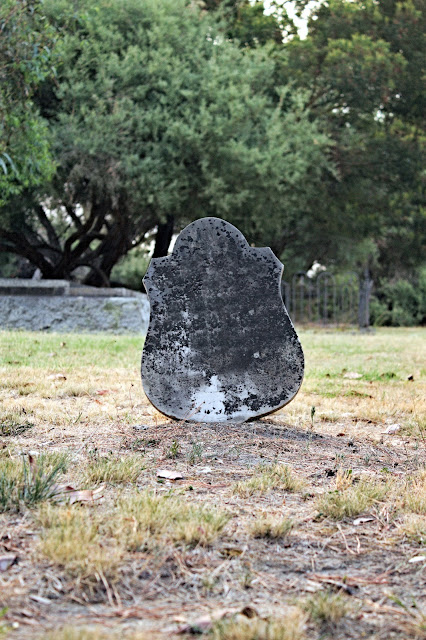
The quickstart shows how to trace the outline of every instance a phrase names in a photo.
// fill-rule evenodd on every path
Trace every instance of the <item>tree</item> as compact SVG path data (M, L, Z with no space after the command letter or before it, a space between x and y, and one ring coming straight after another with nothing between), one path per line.
M2 0L0 7L0 207L13 195L21 193L23 189L40 183L52 174L53 166L49 150L46 124L40 117L33 100L33 94L37 87L52 70L52 59L51 50L56 36L52 28L43 17L43 0Z
M371 0L330 0L312 7L308 25L307 39L293 38L275 53L278 82L285 83L292 79L296 86L309 92L309 104L313 115L320 120L334 142L333 155L337 171L324 182L318 205L317 241L315 258L326 262L347 263L361 253L356 247L368 241L377 248L370 254L370 267L374 265L376 276L402 274L412 271L423 258L425 210L422 195L422 169L424 153L424 115L425 111L424 68L426 20L422 0L388 1L378 2ZM296 3L301 10L306 4L305 0ZM373 253L377 261L372 265Z
M269 57L269 49L239 48L225 37L227 25L182 0L93 0L81 3L82 11L75 15L62 0L50 0L46 5L48 17L63 35L58 53L62 62L57 71L57 79L44 85L38 95L38 103L48 123L58 168L50 188L27 191L25 202L21 196L9 228L0 228L0 246L28 258L48 278L68 278L81 265L90 268L86 281L91 284L108 284L112 267L156 225L166 235L195 218L208 215L223 217L239 226L252 241L269 243L281 252L299 217L308 215L308 204L331 165L328 159L328 140L311 117L302 93L275 85L274 64ZM157 256L167 250L167 241L161 249L157 242Z

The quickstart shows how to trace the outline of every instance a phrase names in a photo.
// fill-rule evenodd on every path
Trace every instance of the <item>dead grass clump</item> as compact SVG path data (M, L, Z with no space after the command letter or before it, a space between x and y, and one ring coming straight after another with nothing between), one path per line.
M62 383L60 389L53 397L56 397L60 399L72 398L76 398L90 396L92 392L92 389L88 388L87 381L80 383L76 383L68 382ZM46 397L52 397L52 390L50 389L48 393L42 395Z
M36 458L29 456L28 461L23 456L21 460L9 458L0 459L0 512L14 511L18 512L27 507L32 507L41 502L55 498L57 492L56 479L58 475L66 470L67 462L67 454L43 454Z
M409 636L415 640L426 640L426 612L423 611L418 613L408 625L408 630L411 635Z
M407 514L398 528L398 534L411 540L421 545L426 545L426 516L415 514Z
M257 493L264 493L272 489L280 489L292 492L298 491L302 489L304 485L304 481L296 476L288 465L278 463L270 465L258 467L252 477L248 480L236 483L233 488L234 493L243 497L247 497Z
M384 499L392 487L389 482L382 482L378 480L362 479L357 483L353 484L352 477L347 473L345 483L342 477L335 483L338 487L335 491L329 492L320 496L317 501L317 507L320 516L329 517L335 520L340 520L346 517L352 517L362 513Z
M193 546L198 545L208 545L218 537L230 518L229 514L221 510L204 507L189 505L181 498L171 495L160 496L148 491L124 497L117 503L116 512L113 519L111 533L125 541L126 548L130 550L138 550L166 544L180 542Z
M258 618L249 618L238 616L230 620L226 620L215 623L211 632L210 637L214 640L302 640L306 637L304 631L306 620L306 616L300 609L295 607L284 617L279 619L265 620Z
M264 515L258 518L250 525L250 533L256 538L265 538L276 539L283 538L289 534L294 525L293 521L290 519L277 516L272 516Z
M145 468L142 464L142 459L140 455L136 454L120 458L108 457L99 457L89 463L85 470L85 478L88 483L95 484L100 484L106 482L113 484L120 484L136 482L141 472Z
M422 515L426 515L426 470L422 470L413 478L408 481L402 496L403 502L403 509L412 513Z
M11 437L18 436L24 433L33 427L34 427L34 423L30 422L23 418L22 414L17 412L8 412L0 416L0 436L4 437L6 436Z
M112 540L103 535L105 527L103 519L96 510L75 506L71 507L55 506L48 504L42 507L36 517L42 528L39 549L50 561L64 569L71 576L83 581L92 581L99 582L114 576L123 554L123 550L116 540Z
M318 623L328 626L333 626L349 613L350 609L350 604L346 596L330 591L319 591L310 597L303 603L302 607L312 620Z

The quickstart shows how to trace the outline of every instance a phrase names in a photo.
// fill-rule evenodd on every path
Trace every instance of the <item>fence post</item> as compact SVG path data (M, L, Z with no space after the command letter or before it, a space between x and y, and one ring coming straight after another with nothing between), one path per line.
M364 272L364 277L360 285L359 296L359 307L358 320L360 329L365 329L369 327L370 323L370 317L369 308L370 296L373 284L373 281L370 277L370 273L367 267Z

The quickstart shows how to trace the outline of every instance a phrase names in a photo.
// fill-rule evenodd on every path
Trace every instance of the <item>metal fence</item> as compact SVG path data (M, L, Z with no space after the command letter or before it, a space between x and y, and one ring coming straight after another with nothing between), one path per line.
M311 277L305 272L298 272L292 278L291 282L282 281L282 293L284 302L293 322L302 323L314 323L322 325L357 325L361 328L369 327L369 304L372 282L367 273L360 277L356 272L350 272L335 274L326 271L322 271L316 275Z

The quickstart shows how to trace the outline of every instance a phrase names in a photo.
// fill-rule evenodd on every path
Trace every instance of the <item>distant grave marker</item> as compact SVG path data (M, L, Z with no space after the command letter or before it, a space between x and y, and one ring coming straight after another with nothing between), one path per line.
M280 285L283 266L269 248L252 248L234 226L220 219L210 217L197 220L182 231L170 256L152 260L144 280L151 306L150 322L142 357L142 381L147 397L160 412L174 418L208 422L242 421L267 414L285 405L293 399L300 387L303 379L304 361L301 345L282 301Z

